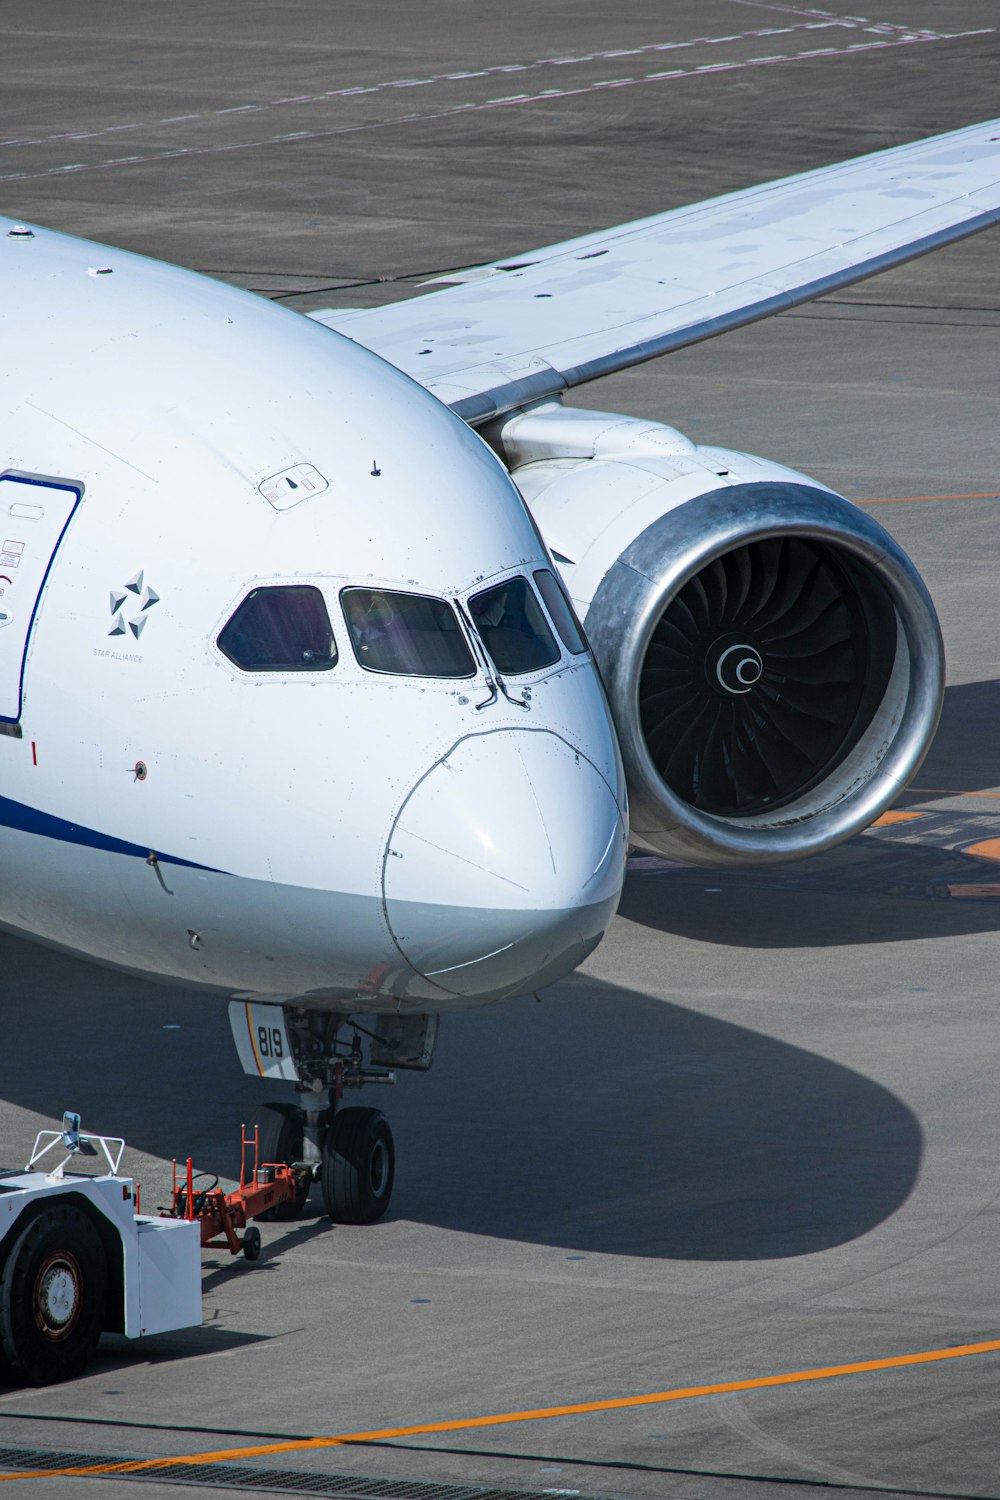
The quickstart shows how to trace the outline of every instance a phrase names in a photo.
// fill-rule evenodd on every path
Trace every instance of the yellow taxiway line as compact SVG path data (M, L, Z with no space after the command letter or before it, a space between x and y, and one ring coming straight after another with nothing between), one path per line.
M453 1432L663 1404L669 1402L818 1381L1000 1352L1000 1339L876 1359L727 1382L678 1388L654 1393L467 1418L408 1425L175 1456L0 1474L0 1482L25 1479L153 1472L186 1465L228 1463L238 1460L359 1443L373 1443L397 1438Z

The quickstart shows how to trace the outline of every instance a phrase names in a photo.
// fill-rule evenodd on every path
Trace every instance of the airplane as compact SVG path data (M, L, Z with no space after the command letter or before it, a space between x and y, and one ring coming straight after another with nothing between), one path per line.
M689 863L755 865L816 853L858 833L892 802L920 764L938 723L944 655L934 606L912 562L876 521L825 485L770 460L694 442L666 424L563 405L573 386L790 307L992 225L1000 218L1000 120L736 192L453 275L388 308L300 313L176 267L9 219L1 220L4 349L0 478L0 926L122 970L227 996L237 1053L248 1073L295 1086L292 1098L256 1113L262 1160L310 1162L333 1218L369 1223L385 1212L392 1192L395 1145L381 1110L343 1106L344 1093L431 1064L439 1015L540 989L571 973L598 944L618 905L629 844Z

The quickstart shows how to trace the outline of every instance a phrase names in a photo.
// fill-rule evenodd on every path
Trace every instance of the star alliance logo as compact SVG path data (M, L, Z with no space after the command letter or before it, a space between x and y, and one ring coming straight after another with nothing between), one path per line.
M149 585L144 583L144 573L141 569L121 590L113 590L110 595L110 608L114 623L108 632L111 637L124 636L128 630L138 640L147 622L147 611L160 601L160 596ZM136 610L134 618L125 618L126 607L129 612Z

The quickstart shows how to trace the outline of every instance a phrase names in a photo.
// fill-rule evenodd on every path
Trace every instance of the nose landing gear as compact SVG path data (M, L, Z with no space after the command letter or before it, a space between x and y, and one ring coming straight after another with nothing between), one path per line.
M391 1127L382 1112L373 1108L337 1108L335 1102L320 1114L320 1158L313 1165L313 1177L319 1179L325 1212L336 1222L354 1224L373 1223L384 1215L389 1205L394 1182L395 1150ZM251 1140L256 1128L259 1160L297 1166L309 1160L306 1137L309 1116L316 1113L279 1102L258 1107L246 1131ZM294 1200L282 1203L258 1217L263 1220L287 1222L299 1218L305 1207L310 1185L306 1177Z
M258 1108L249 1125L249 1138L257 1132L260 1160L286 1164L300 1169L302 1185L294 1200L281 1202L264 1217L287 1221L298 1217L304 1209L310 1181L319 1182L325 1210L337 1223L372 1224L387 1212L394 1184L395 1150L391 1129L381 1110L341 1106L344 1091L368 1084L394 1084L396 1067L426 1072L432 1061L438 1026L437 1014L381 1013L365 1017L367 1025L353 1015L289 1003L280 1004L242 1000L230 1004L230 1022L241 1061L248 1074L296 1084L297 1103L269 1103ZM367 1040L368 1062L363 1057L363 1038Z

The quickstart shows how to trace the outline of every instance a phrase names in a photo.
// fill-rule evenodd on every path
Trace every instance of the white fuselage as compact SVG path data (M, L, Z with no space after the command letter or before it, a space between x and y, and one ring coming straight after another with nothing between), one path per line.
M13 236L0 220L3 362L0 408L0 523L13 550L0 553L0 923L111 964L222 989L336 1001L361 994L439 1009L526 991L566 974L600 939L620 895L626 834L624 785L614 732L591 656L566 650L547 668L507 678L503 692L468 623L467 600L493 583L553 566L503 465L471 430L417 384L345 338L260 299L172 267L43 231ZM352 643L340 600L345 586L427 595L459 608L474 674L447 678L367 671ZM242 670L217 644L220 632L253 589L307 585L321 594L332 627L337 663L328 670Z

